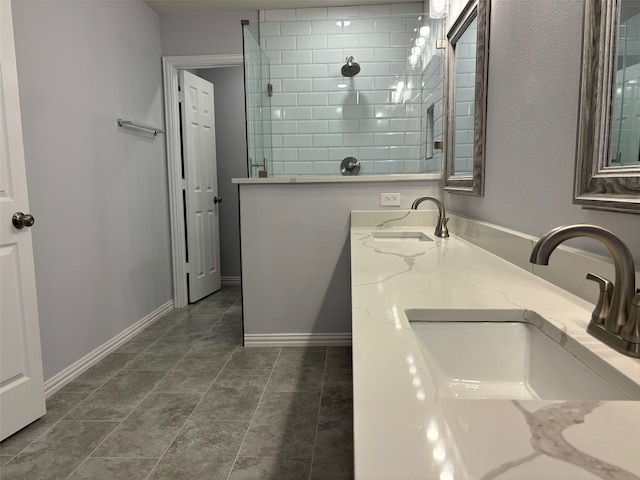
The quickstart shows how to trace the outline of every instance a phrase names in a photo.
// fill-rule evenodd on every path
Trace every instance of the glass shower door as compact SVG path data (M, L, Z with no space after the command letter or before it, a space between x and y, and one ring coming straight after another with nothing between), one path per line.
M264 177L273 175L273 161L271 131L271 102L270 69L269 59L260 47L252 30L256 25L243 24L243 45L244 61L246 116L247 132L248 166L248 177Z

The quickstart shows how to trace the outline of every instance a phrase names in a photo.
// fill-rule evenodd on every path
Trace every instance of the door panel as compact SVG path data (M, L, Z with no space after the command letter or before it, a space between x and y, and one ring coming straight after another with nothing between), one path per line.
M12 217L15 212L29 213L26 178L12 22L11 2L0 1L0 237L0 441L45 414L44 390L31 233L29 227L17 228L12 224Z
M189 256L189 301L192 303L221 288L219 241L219 205L214 202L214 198L218 196L215 140L214 89L213 84L185 71L180 71L180 81L184 95L184 114L182 118L183 146L187 192L185 200L187 237Z

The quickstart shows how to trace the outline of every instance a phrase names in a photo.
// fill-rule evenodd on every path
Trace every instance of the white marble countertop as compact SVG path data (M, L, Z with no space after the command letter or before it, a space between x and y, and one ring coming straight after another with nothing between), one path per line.
M355 480L436 479L440 480L491 479L640 479L640 401L603 401L465 400L440 397L430 377L404 312L410 308L464 309L514 309L533 310L613 367L632 383L640 384L640 361L620 355L586 333L586 327L593 305L455 236L430 242L376 242L372 237L373 230L425 224L425 219L433 220L432 213L420 211L406 217L406 212L380 212L381 218L366 212L352 212L351 243L353 330ZM401 221L384 221L385 215L405 218ZM433 226L422 230L433 239Z

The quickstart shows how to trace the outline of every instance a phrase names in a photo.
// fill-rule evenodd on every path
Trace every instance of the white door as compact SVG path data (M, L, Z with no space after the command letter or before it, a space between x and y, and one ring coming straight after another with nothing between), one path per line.
M180 70L180 83L183 96L181 126L182 132L183 160L186 192L185 201L187 240L189 302L193 303L221 288L219 236L219 211L221 199L218 192L215 134L214 101L214 88L213 84L186 71Z
M11 2L0 0L0 441L42 416L45 412L43 377L32 245L27 190L15 54L12 23ZM28 215L15 220L20 229L13 225L12 218L17 211Z

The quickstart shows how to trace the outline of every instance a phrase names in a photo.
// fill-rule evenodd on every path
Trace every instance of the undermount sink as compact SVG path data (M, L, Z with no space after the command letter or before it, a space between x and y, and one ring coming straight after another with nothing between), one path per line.
M617 400L640 399L640 387L603 360L563 334L559 329L532 312L526 312L530 317L535 316L537 325L528 322L522 310L445 310L411 309L405 312L432 378L441 396L459 398L570 400Z
M390 229L386 230L375 231L372 233L374 240L379 241L395 242L396 241L416 241L420 242L427 241L434 241L420 230L394 230Z

